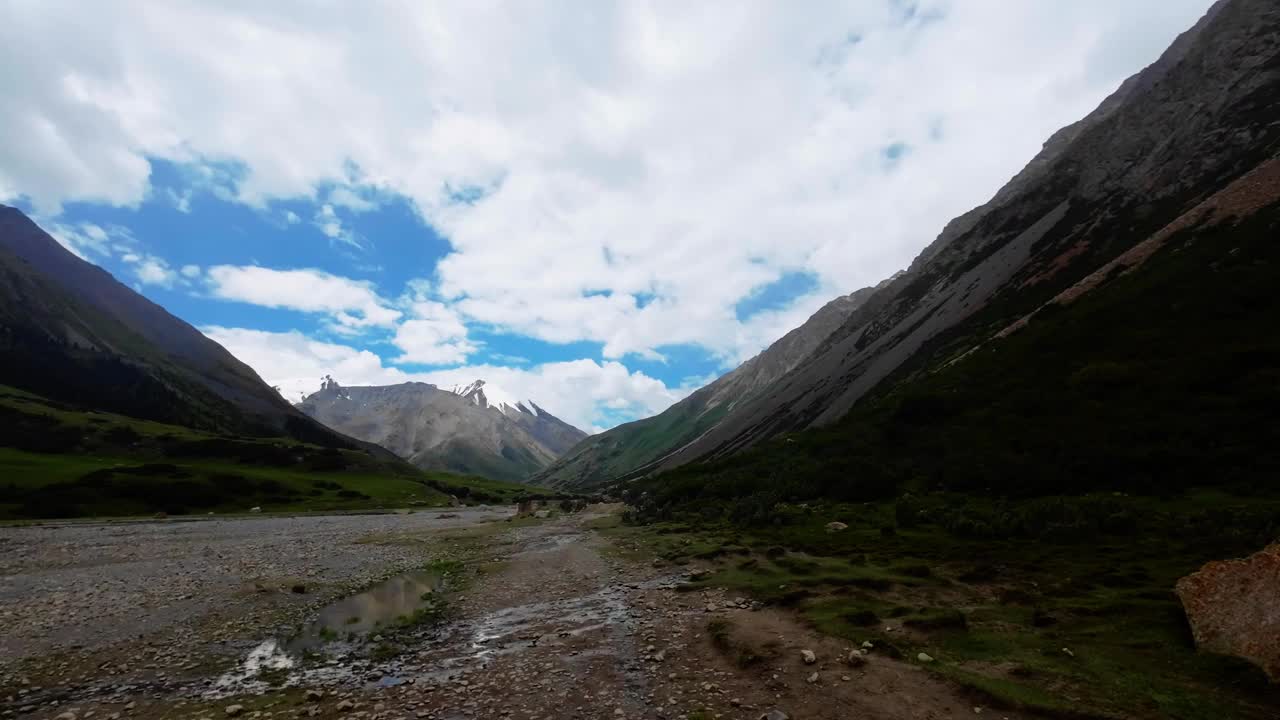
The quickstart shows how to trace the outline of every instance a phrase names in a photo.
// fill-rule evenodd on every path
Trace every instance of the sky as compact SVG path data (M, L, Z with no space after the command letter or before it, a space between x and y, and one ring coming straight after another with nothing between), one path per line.
M346 386L423 380L447 387L484 378L590 432L656 413L764 348L832 298L872 285L908 265L951 218L986 201L1061 127L1082 117L1204 14L1211 0L872 0L785 2L380 2L203 0L91 3L56 0L0 0L0 201L20 207L69 248L216 339L294 402L330 375Z

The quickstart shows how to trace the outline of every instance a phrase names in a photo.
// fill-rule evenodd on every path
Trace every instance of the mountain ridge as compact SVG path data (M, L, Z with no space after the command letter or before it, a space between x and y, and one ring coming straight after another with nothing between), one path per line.
M915 371L939 353L956 356L1160 229L1159 218L1180 214L1215 189L1254 168L1275 146L1277 131L1264 117L1276 78L1276 8L1251 0L1216 3L1194 27L1181 35L1155 63L1127 80L1092 113L1051 136L1040 153L985 204L951 221L904 273L861 306L801 364L730 417L661 463L664 470L693 461L725 457L782 433L834 423L885 380Z
M802 324L784 335L758 354L655 416L625 424L585 439L536 476L535 481L558 487L591 488L643 470L700 437L736 407L770 384L805 358L818 343L882 285L865 288L829 301ZM637 448L638 452L623 455L618 448ZM623 462L614 462L620 455Z
M502 390L481 380L447 390L428 383L412 382L383 386L344 386L327 376L320 390L305 397L298 406L301 411L325 425L383 447L420 468L474 474L497 480L524 480L548 464L587 434L563 421L530 400L515 401Z
M249 367L191 325L119 282L109 272L72 254L17 208L0 205L0 364L0 383L56 399L126 415L213 431L259 436L285 435L308 442L382 452L334 432L298 412Z

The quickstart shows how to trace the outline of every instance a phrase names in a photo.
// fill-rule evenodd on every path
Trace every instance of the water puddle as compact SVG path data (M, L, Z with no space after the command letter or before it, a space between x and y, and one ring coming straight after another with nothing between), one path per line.
M320 648L327 643L342 639L354 639L385 627L411 624L424 613L428 613L439 607L443 588L443 577L428 571L397 576L366 591L339 601L321 610L316 620L305 627L301 633L286 644L286 650L294 654Z
M423 571L396 576L365 591L330 604L296 634L286 639L270 638L253 648L239 665L214 681L211 695L264 690L272 679L279 685L293 685L302 680L332 679L351 674L358 663L354 656L371 641L381 640L379 632L410 631L437 616L444 606L445 579L441 574Z

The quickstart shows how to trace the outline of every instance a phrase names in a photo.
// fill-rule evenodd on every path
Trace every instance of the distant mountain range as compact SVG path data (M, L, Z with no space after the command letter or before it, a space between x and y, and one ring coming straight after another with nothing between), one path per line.
M341 432L383 446L420 468L474 474L498 480L523 480L546 467L570 447L585 438L587 434L552 415L532 400L520 400L483 380L445 390L430 384L414 382L388 386L346 387L327 377L320 390L306 397L298 406L307 415Z
M834 426L868 401L864 414L885 397L909 392L936 375L999 351L1014 334L1061 317L1062 309L1124 277L1167 266L1195 236L1237 224L1270 222L1280 188L1274 173L1280 135L1280 6L1261 0L1220 1L1153 64L1126 81L1090 115L1052 135L1037 156L986 204L952 220L904 272L821 313L803 327L752 361L661 414L586 440L537 478L562 487L586 487L668 471L689 464L725 460L782 435ZM1209 273L1245 248L1220 238L1201 279L1186 280L1185 303L1219 303L1222 287L1209 284ZM836 434L824 436L824 452L853 463L880 461L846 455L861 439L852 435L839 446ZM1133 333L1192 338L1200 328L1147 321L1151 328L1133 327ZM1049 359L1031 356L1006 381L1022 373L1048 372ZM1077 356L1083 365L1090 348L1058 348L1054 363ZM883 418L870 423L880 432L898 431ZM1003 400L994 395L969 399L979 405ZM690 475L689 491L707 480Z

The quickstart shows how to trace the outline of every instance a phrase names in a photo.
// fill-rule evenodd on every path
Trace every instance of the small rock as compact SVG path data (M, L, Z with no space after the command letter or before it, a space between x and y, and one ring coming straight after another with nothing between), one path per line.
M1068 656L1074 658L1075 656L1074 652L1068 648L1065 647L1060 650Z
M226 706L224 712L229 717L235 717L241 715L244 710L244 706L237 704Z
M806 682L810 684L815 684L819 681L819 676L818 672L814 672L806 678Z
M759 717L759 720L790 720L789 716L785 713L777 709L773 709Z
M917 655L917 658L920 662L929 663L934 661L934 658L926 653L922 652Z
M256 506L251 508L249 512L252 513L260 513L262 512L262 508L260 506Z
M867 663L867 659L860 650L851 650L846 660L847 664L853 667L862 667Z
M355 709L355 704L352 700L348 699L344 699L337 704L336 709L341 712L346 712Z
M323 698L324 694L321 690L311 689L306 692L306 700L310 702L315 702L320 700Z
M811 650L805 649L801 651L802 658L804 663L810 665L816 663L816 654Z
M842 522L834 521L826 524L825 528L828 533L833 533L843 531L847 529L848 525Z

